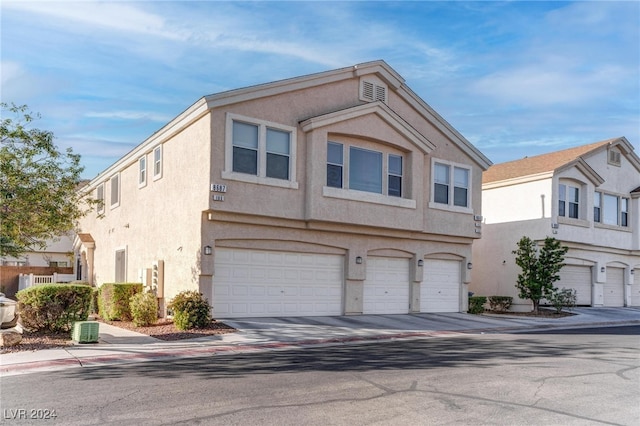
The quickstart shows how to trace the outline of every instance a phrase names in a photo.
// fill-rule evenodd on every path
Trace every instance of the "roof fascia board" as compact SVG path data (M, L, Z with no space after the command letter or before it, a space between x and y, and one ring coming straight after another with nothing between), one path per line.
M268 96L272 96L344 80L363 75L377 74L390 86L395 87L403 83L401 77L383 61L379 60L333 70L272 82L205 96L209 108L215 108Z
M430 153L436 147L429 140L384 104L380 102L375 102L357 106L349 109L337 111L308 119L300 123L303 131L306 132L348 120L371 114L375 114L412 142L426 154Z
M207 114L208 110L205 99L201 98L187 109L126 154L90 181L84 188L91 190L95 188L98 184L103 182L110 178L114 173L123 169L136 162L141 154L147 151L151 146L155 146L167 140L183 130L201 117Z
M597 187L604 183L605 179L600 176L582 157L579 158L564 165L556 169L553 173L557 174L570 169L574 167L579 171L592 183Z
M493 163L441 116L422 99L403 83L403 86L397 90L398 94L418 111L433 125L446 136L466 152L480 165L483 170L487 170Z
M549 179L553 177L554 173L553 171L548 171L540 173L508 179L486 183L482 184L482 190L488 189L492 189L521 184L542 180Z

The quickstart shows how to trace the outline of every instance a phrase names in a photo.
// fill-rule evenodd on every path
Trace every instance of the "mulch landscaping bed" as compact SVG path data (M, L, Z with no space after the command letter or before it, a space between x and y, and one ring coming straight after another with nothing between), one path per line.
M561 311L559 314L557 311L548 309L540 309L539 312L528 312L494 311L484 311L485 314L497 315L514 316L532 317L543 318L559 318L576 315L572 313L567 311Z
M136 327L133 322L125 321L107 321L99 320L99 321L118 327L126 329L151 336L164 341L170 341L181 340L212 335L226 334L235 332L235 329L221 322L213 321L207 327L182 331L177 329L171 320L161 319L154 325L143 327Z
M183 331L177 329L171 320L161 319L155 324L147 327L136 327L133 322L125 321L104 321L98 318L95 320L125 329L148 335L164 341L174 341L221 334L232 333L237 330L219 321L212 321L208 327ZM22 341L18 345L10 347L0 347L0 354L19 352L33 351L56 348L63 348L74 344L71 338L71 332L59 332L55 333L42 331L34 332L30 332L24 331Z

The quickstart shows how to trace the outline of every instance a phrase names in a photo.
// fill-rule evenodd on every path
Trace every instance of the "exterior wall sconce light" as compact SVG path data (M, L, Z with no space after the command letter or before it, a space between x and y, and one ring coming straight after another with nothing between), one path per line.
M419 262L417 263L418 267L422 267L424 265L424 261L421 259L417 261Z
M211 255L212 253L212 247L208 245L204 247L204 254L207 255Z
M361 256L357 256L355 260L356 264L362 264L363 260Z
M470 262L468 263L467 264L467 269L471 270L472 268L472 263Z
M605 267L601 267L600 270L603 274L604 273L606 269Z

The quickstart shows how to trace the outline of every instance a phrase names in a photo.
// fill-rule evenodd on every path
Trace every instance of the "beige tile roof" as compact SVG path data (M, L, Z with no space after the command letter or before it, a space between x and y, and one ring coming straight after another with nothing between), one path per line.
M78 236L79 240L84 243L93 242L95 242L92 236L88 233L79 233Z
M552 171L573 161L586 154L596 150L602 146L614 142L620 138L614 138L606 140L568 149L535 156L498 164L491 166L488 170L483 173L483 184L500 181Z

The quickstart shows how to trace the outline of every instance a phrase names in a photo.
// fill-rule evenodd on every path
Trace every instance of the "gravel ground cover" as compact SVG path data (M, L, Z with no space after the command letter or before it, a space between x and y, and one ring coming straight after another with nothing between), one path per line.
M229 326L219 321L212 321L208 327L183 331L177 329L171 320L159 320L156 324L145 327L136 327L133 322L123 321L105 321L98 319L96 320L115 326L151 336L164 341L173 341L235 332L236 330ZM0 354L17 352L34 351L46 349L66 347L73 344L70 332L60 332L56 333L39 331L40 332L30 332L24 331L22 340L20 344L12 347L4 347L0 348Z

